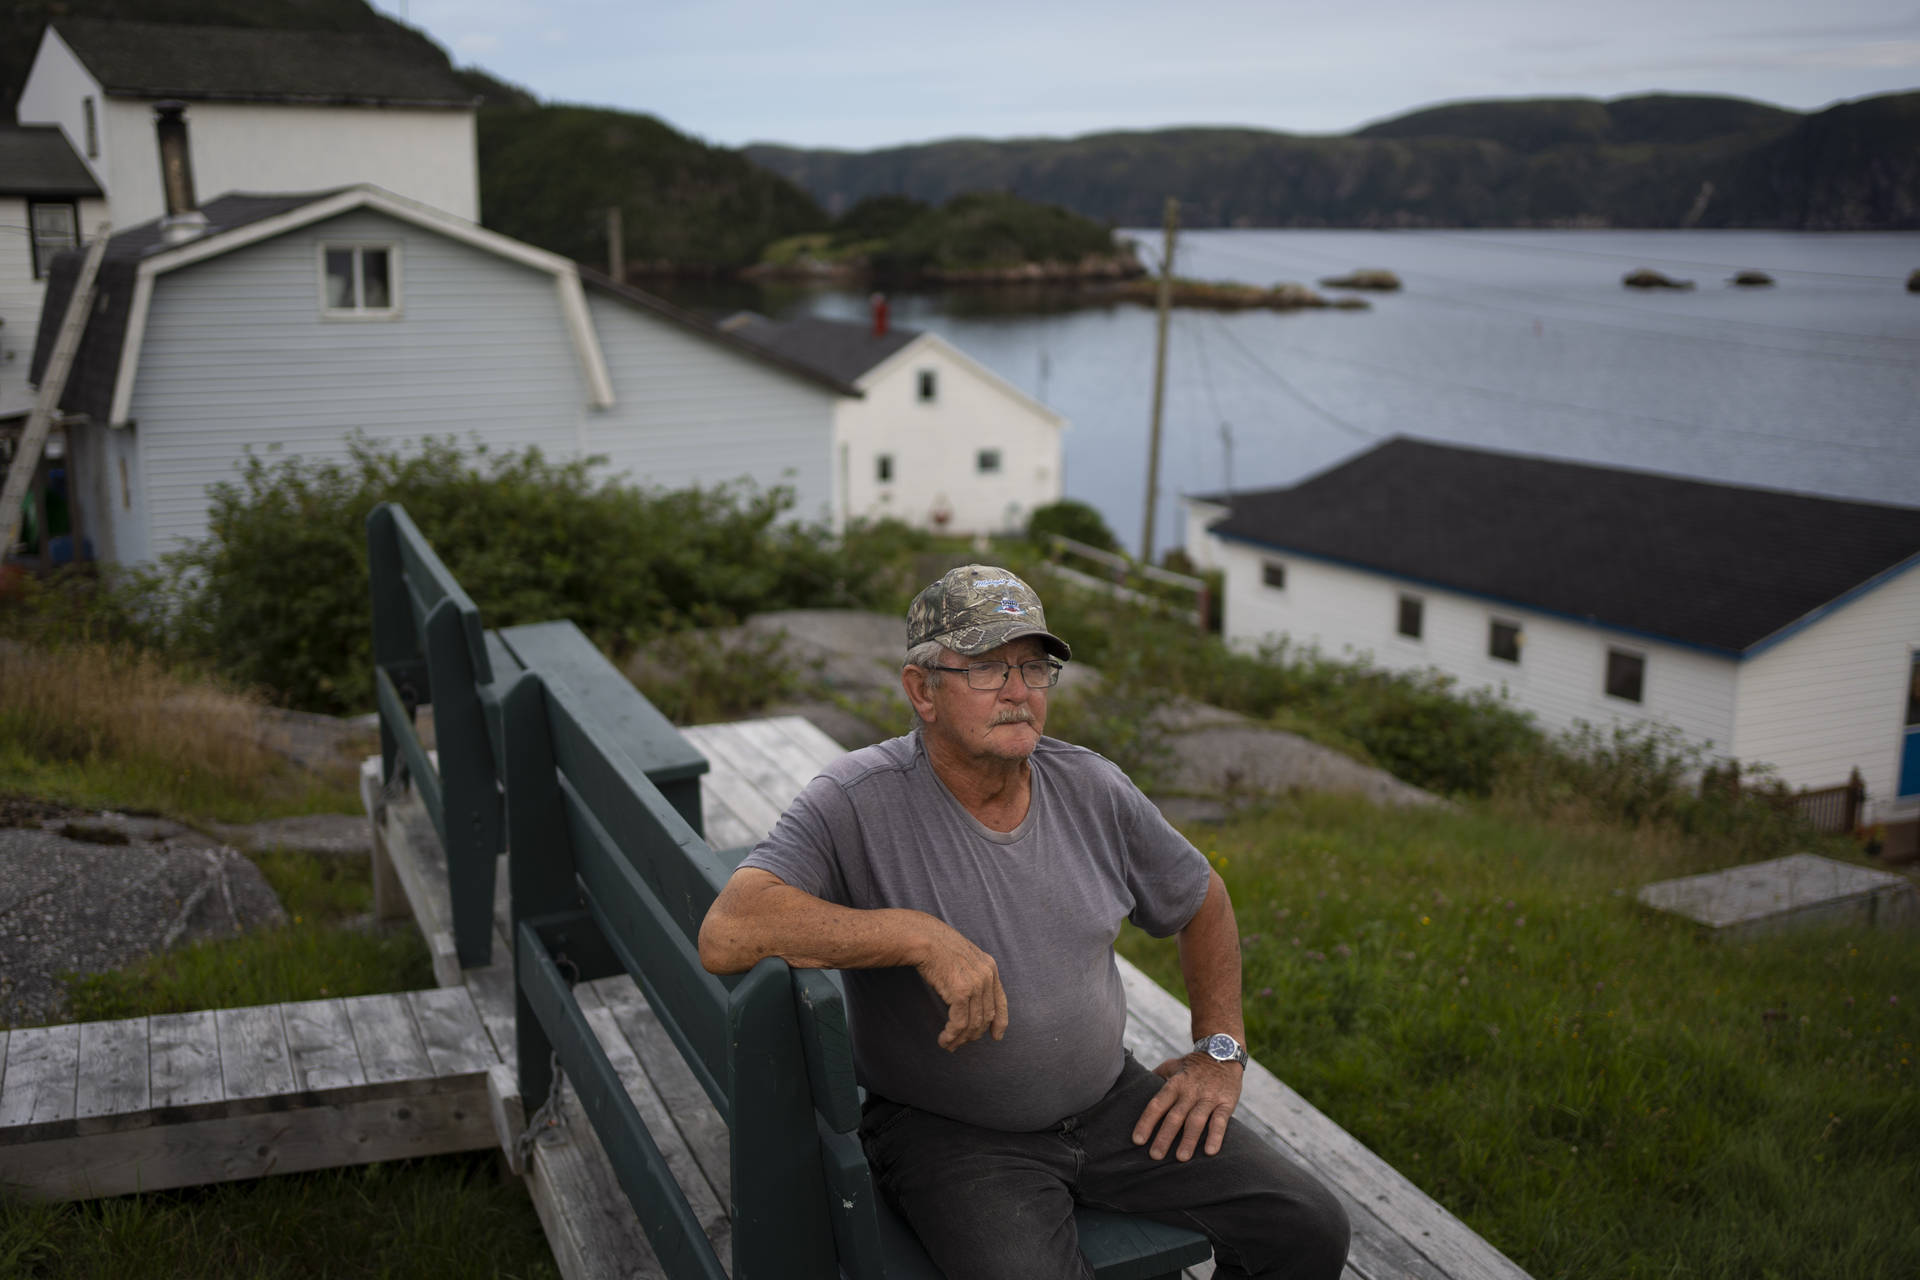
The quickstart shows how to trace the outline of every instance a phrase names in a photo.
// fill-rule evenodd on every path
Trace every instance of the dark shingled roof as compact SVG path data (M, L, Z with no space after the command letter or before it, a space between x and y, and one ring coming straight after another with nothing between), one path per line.
M65 199L102 196L97 182L57 125L0 125L0 195L30 198Z
M717 325L679 308L656 296L615 280L604 274L579 264L577 268L586 287L694 331L698 335L752 359L841 394L858 398L864 395L847 380L840 379L820 367L793 359L774 350L746 340L737 326Z
M1920 553L1920 508L1840 500L1396 438L1295 486L1216 498L1232 505L1230 515L1211 526L1215 533L1276 549L1295 551L1422 582L1737 655Z
M107 423L129 318L137 268L142 259L171 247L163 238L158 218L111 236L96 281L95 304L59 406L69 413L85 413L98 423ZM84 248L60 253L50 267L29 379L38 384L49 358L84 256ZM233 230L296 209L337 193L333 190L300 194L274 195L226 194L200 207L209 224L209 233Z
M451 69L422 46L376 34L199 26L60 18L51 24L110 95L135 97L471 108L477 97L454 77Z
M920 336L919 330L892 326L884 337L873 338L870 324L812 317L777 323L752 315L730 329L734 334L752 344L793 362L819 371L839 383L850 384Z

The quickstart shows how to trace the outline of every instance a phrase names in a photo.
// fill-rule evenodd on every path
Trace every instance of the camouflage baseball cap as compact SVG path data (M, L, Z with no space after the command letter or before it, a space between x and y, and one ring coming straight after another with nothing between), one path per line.
M1038 636L1047 652L1062 661L1072 658L1068 644L1048 631L1040 599L1025 582L1002 567L972 564L953 569L921 592L910 605L907 617L907 649L934 640L959 654L969 656L981 654L1021 637Z

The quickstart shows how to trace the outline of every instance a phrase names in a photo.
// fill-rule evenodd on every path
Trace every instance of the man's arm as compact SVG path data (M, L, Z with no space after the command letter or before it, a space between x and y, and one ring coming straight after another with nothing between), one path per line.
M927 913L904 909L854 909L830 903L785 883L769 871L752 867L736 870L703 920L698 939L701 963L713 974L744 972L767 956L779 956L795 967L839 969L913 967L949 1007L949 1018L937 1041L949 1052L986 1034L1001 1040L1008 1024L1007 1002L994 959L948 925Z
M1136 1145L1150 1144L1151 1157L1161 1160L1178 1140L1176 1158L1185 1162L1200 1148L1208 1155L1218 1154L1240 1094L1244 1068L1235 1062L1222 1063L1198 1051L1162 1063L1154 1071L1168 1081L1145 1109L1131 1136ZM1177 934L1181 964L1191 1011L1191 1033L1195 1039L1223 1031L1244 1044L1245 1035L1241 1000L1241 961L1236 922L1224 881L1210 869L1206 897L1194 916Z

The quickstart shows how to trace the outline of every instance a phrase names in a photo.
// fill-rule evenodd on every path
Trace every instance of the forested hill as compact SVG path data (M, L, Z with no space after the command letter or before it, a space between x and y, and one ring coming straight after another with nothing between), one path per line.
M1200 226L1483 226L1760 227L1802 229L1920 229L1920 92L1873 97L1806 114L1733 98L1653 94L1610 101L1564 99L1467 102L1421 110L1341 136L1311 136L1232 128L1189 128L1090 135L1073 139L953 140L864 152L749 146L751 159L803 186L832 212L871 194L897 194L937 203L965 190L1005 190L1123 226L1155 226L1168 193L1181 197L1184 222Z
M707 145L650 116L613 110L541 104L532 95L471 68L455 72L483 103L477 124L482 222L492 229L584 261L606 263L606 209L622 207L626 260L635 265L669 265L681 269L729 269L757 262L762 247L776 239L826 227L827 220L811 198L784 179L751 163L737 150ZM426 65L449 68L448 54L426 36L375 11L363 0L22 0L0 14L0 101L9 120L45 25L61 17L112 18L171 23L352 32L392 42Z

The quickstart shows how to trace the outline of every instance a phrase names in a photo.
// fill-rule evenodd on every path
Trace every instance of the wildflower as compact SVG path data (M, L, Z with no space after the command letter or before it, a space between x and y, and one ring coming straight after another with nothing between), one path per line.
M1334 951L1337 956L1343 959L1351 957L1352 953L1351 947L1344 943L1335 945Z
M1273 994L1273 988L1269 986L1260 989L1258 993L1261 998L1270 998Z
M1420 920L1420 924L1423 926L1430 924L1430 917L1423 915Z

